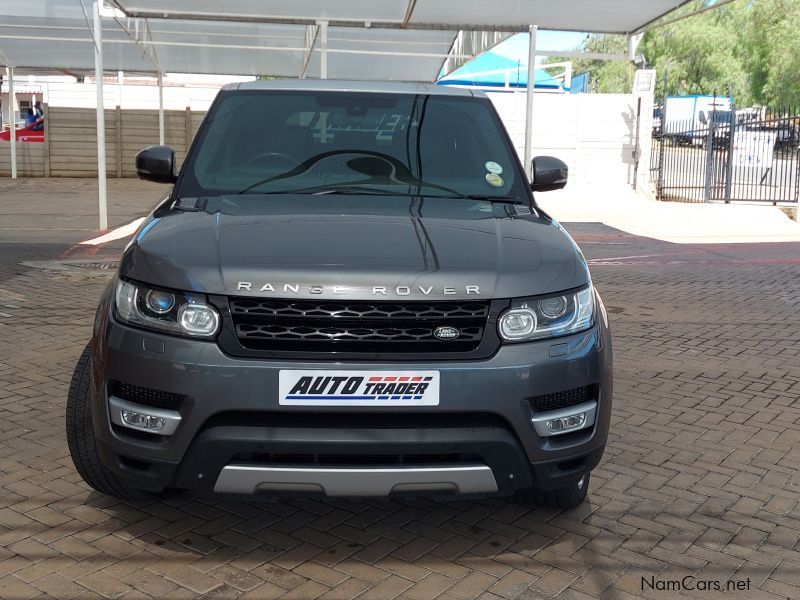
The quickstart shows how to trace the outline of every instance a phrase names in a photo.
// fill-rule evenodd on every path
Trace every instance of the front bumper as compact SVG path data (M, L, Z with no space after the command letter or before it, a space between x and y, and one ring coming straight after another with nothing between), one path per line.
M258 493L264 490L250 466L272 469L263 475L272 482L269 491L320 491L333 495L382 495L383 486L363 483L383 478L391 468L417 469L418 477L397 476L395 491L495 492L504 495L529 486L544 489L563 487L594 468L602 456L610 420L612 389L611 342L604 315L598 315L598 323L587 332L554 340L502 346L494 356L485 360L420 363L293 362L229 357L215 343L163 335L131 328L108 317L96 327L94 350L93 418L98 450L104 464L133 487L157 491L167 487L206 492ZM278 371L285 368L366 370L399 369L440 371L440 405L429 407L286 407L278 404ZM180 421L172 436L143 435L112 422L109 399L112 380L186 396L179 409ZM592 426L563 436L543 437L537 434L530 398L590 385L596 390L596 411ZM316 480L326 478L326 469L350 469L352 484L324 486ZM286 466L309 473L306 481L285 473ZM229 465L235 484L221 485L232 477L219 477ZM494 487L485 479L481 466L491 468Z

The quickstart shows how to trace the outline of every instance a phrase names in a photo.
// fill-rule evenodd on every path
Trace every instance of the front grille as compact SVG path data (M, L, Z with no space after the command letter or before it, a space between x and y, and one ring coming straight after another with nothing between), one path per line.
M153 407L171 410L179 410L184 396L151 388L120 382L114 382L111 387L111 393L120 399L139 404Z
M284 300L240 298L229 298L229 304L236 335L243 348L254 350L369 353L374 352L408 353L425 352L468 352L478 347L483 336L489 313L489 303L482 301L426 302L400 302ZM453 327L459 330L458 338L442 340L434 336L434 329L444 326Z
M596 385L583 386L585 387L576 388L529 398L531 404L536 412L541 412L565 408L583 403L596 398Z

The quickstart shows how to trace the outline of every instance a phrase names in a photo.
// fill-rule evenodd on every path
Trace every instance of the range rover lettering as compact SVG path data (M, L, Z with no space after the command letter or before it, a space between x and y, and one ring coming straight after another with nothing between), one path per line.
M124 499L151 497L178 489L200 495L289 496L507 496L563 509L580 504L606 444L612 404L612 347L606 314L582 253L560 224L538 207L533 194L565 187L568 168L558 158L534 158L530 181L491 102L482 92L419 84L307 81L258 81L225 86L212 104L179 171L171 148L151 145L136 156L139 177L172 185L168 196L149 214L124 251L118 271L100 300L92 337L78 361L67 397L66 424L70 452L79 474L94 490Z

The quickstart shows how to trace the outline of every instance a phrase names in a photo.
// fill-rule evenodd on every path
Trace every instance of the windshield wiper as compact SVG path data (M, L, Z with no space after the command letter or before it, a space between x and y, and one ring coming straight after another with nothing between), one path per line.
M294 191L298 193L309 193L312 195L335 195L339 194L352 195L374 195L403 196L407 197L411 195L404 192L377 190L355 187L333 187L329 188L308 188Z
M430 198L438 198L463 199L485 201L496 203L511 204L526 204L522 201L519 198L506 196L496 196L479 194L457 195L441 195L419 194L422 196Z
M407 197L412 195L404 192L391 191L363 188L355 186L347 187L338 187L314 186L314 187L258 192L258 195L284 195L297 194L320 195L373 195L396 196L402 196Z
M431 194L423 192L403 192L391 190L369 189L356 186L315 186L315 187L259 192L259 194L270 195L302 194L319 195L363 195L384 196L415 197L445 199L485 201L495 203L521 205L526 204L518 198L507 196L496 196L480 194Z
M293 194L291 193L318 195L367 195L413 197L451 199L458 200L462 199L484 201L508 204L525 204L517 198L505 196L496 196L477 194L468 195L456 194L451 195L433 194L427 194L423 192L403 192L388 190L368 189L355 186L337 186L335 187L316 187L274 191L262 193L267 195L272 194Z

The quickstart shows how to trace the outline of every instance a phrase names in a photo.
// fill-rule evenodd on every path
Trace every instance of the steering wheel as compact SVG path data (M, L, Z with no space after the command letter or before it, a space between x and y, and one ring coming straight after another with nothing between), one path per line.
M288 154L277 152L263 152L246 159L245 164L249 164L268 161L269 162L282 162L291 167L296 166L300 162Z

